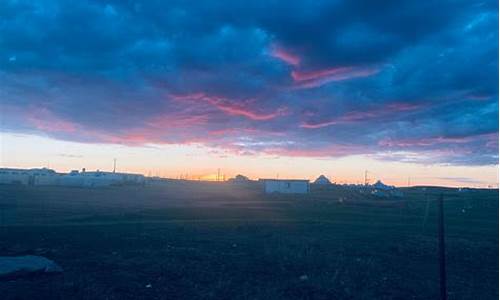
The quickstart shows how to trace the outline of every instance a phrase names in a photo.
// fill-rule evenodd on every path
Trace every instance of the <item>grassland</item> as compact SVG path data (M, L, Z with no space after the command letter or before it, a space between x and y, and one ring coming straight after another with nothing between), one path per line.
M62 275L20 279L0 282L0 299L436 299L438 295L438 276L435 199L442 192L445 196L446 237L449 299L498 299L498 190L473 190L460 192L454 189L420 188L404 189L404 199L380 199L342 188L325 190L313 189L311 194L299 196L265 196L257 186L219 183L171 182L155 186L135 187L84 188L0 186L0 255L41 254L59 263L65 270Z

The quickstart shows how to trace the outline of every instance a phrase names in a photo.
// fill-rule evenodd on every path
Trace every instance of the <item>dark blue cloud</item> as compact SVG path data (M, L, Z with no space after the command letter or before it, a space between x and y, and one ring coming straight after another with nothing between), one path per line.
M473 165L498 164L498 3L494 1L312 1L231 1L226 3L209 1L16 1L1 1L0 6L0 97L2 108L2 130L49 134L56 138L89 142L124 143L128 144L197 142L242 153L263 153L318 156L338 156L352 154L368 154L381 159Z

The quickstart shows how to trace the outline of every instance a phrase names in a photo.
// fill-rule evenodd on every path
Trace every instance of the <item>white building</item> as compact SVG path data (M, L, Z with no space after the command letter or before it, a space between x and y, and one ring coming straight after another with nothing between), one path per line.
M56 173L54 170L46 168L23 169L5 168L0 168L0 183L7 184L39 185L57 185L60 178L60 174Z
M30 176L29 170L24 169L4 168L0 168L0 183L3 184L21 184L28 185L30 182L31 174Z
M259 179L259 182L263 182L265 193L278 193L299 194L304 194L309 192L309 180L285 179Z
M84 186L93 187L115 185L140 185L145 184L145 177L140 174L104 172L98 170L94 172L85 172L84 168L81 173L76 170L66 174L57 173L53 170L45 168L37 169L26 169L0 168L0 184L12 184L35 185L52 185L75 186Z
M61 177L61 185L72 186L81 186L94 187L116 185L140 185L145 183L145 178L142 174L119 173L112 172L94 171L87 172L84 170L81 171L83 172L73 171Z
M32 176L32 180L31 184L34 185L57 185L61 176L61 174L55 172L54 170L45 168L40 168L42 169L31 169L29 170Z

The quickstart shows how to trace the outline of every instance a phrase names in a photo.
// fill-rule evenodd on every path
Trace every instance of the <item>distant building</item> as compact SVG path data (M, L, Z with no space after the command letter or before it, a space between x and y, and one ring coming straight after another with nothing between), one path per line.
M38 169L26 169L0 168L0 184L44 185L80 186L96 186L123 185L136 185L145 183L145 177L140 174L120 173L96 171L94 172L85 172L84 168L81 173L75 170L65 174L58 173L51 169L44 168Z
M87 172L83 169L82 172L75 171L71 171L69 174L65 174L61 179L61 185L72 186L83 186L94 187L116 185L140 185L145 184L145 178L142 174L121 173L98 171L100 170Z
M35 185L57 185L61 174L56 173L54 170L46 168L23 169L9 168L0 168L0 183L5 184L12 184Z
M21 184L28 185L30 182L31 174L30 176L29 170L24 169L4 168L0 168L0 183L5 184Z
M51 169L46 168L43 168L39 169L30 169L29 172L30 172L32 176L32 180L31 184L36 185L57 185L61 176L62 175L58 173Z
M330 180L325 176L323 175L321 175L312 183L316 184L327 185L331 184Z
M250 181L251 180L247 177L239 174L234 177L235 178L230 178L228 181L232 183L246 183Z
M404 196L403 193L394 186L386 185L379 180L378 181L370 187L374 188L372 189L371 194L377 197L386 198L400 198Z
M310 192L309 185L309 180L284 179L259 179L259 182L262 182L264 186L264 191L267 193L277 193L298 194L304 194Z
M388 191L389 190L393 190L396 188L393 186L386 185L379 180L374 184L373 183L373 188L377 189L378 190Z

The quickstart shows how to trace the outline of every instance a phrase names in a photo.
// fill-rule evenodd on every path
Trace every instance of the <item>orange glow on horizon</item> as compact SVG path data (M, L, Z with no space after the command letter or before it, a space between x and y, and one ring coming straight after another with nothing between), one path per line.
M60 172L68 172L72 170L94 170L113 171L113 159L117 157L117 171L143 174L147 176L156 176L164 178L213 181L217 181L217 173L220 168L220 181L226 180L240 174L254 180L261 178L306 179L313 181L320 175L324 175L334 182L341 184L363 184L365 170L369 170L370 183L380 180L387 184L399 186L416 185L433 185L463 187L498 187L498 165L482 166L427 165L392 161L382 161L362 155L353 155L334 158L324 158L280 155L281 154L241 155L222 152L216 149L204 147L200 145L157 145L135 146L104 144L89 144L61 141L37 136L0 133L1 145L0 166L24 168L48 167Z

